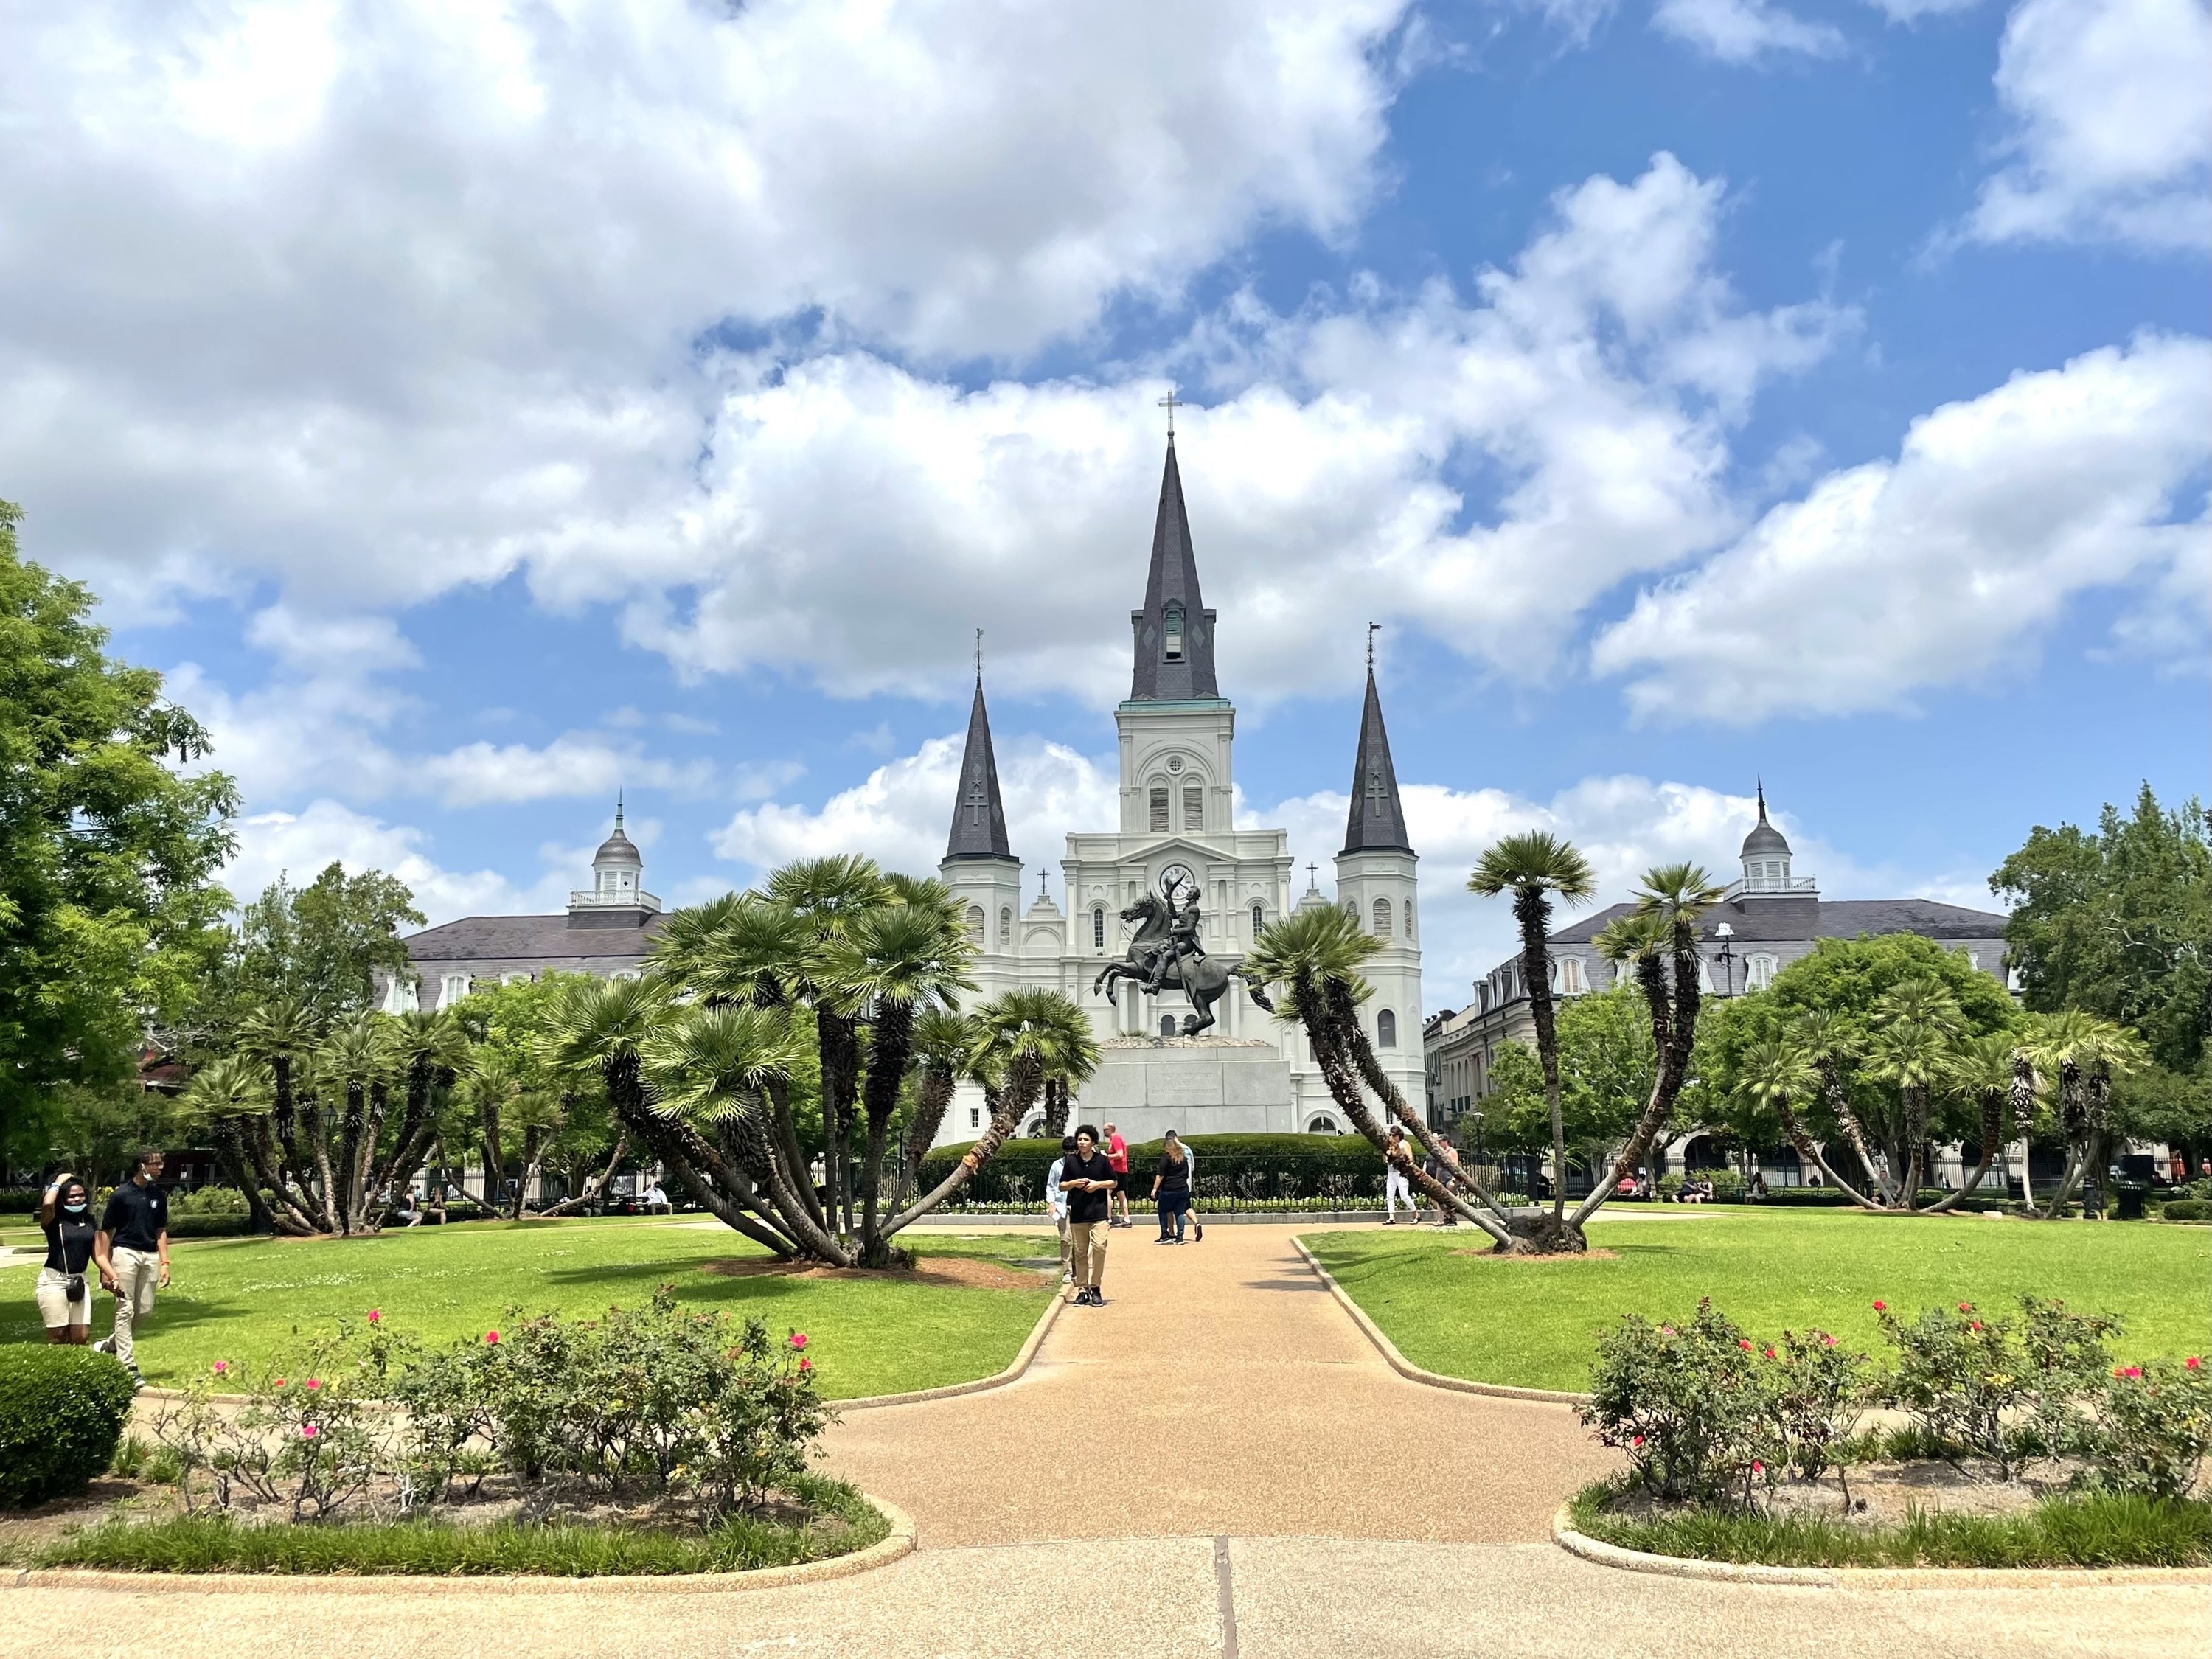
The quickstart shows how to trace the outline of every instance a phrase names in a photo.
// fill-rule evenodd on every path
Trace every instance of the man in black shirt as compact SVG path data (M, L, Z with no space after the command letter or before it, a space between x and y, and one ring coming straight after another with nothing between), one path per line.
M94 1255L102 1287L118 1297L112 1335L97 1346L119 1359L137 1378L133 1340L136 1322L152 1311L156 1287L167 1288L170 1279L166 1194L156 1183L165 1161L158 1149L140 1153L131 1179L112 1193L94 1241Z
M1109 1232L1111 1197L1120 1183L1105 1155L1098 1150L1097 1128L1086 1124L1077 1128L1075 1151L1063 1158L1059 1185L1068 1204L1070 1268L1077 1290L1073 1300L1078 1305L1103 1305L1100 1287Z

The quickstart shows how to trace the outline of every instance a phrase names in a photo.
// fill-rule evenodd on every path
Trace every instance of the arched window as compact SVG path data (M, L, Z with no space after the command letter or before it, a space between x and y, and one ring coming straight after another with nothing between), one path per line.
M1010 907L1002 907L1000 916L999 929L999 943L1003 947L1010 946L1012 941L1013 914Z
M1583 964L1578 957L1569 957L1562 959L1561 988L1567 995L1578 995L1589 989Z
M1160 1019L1159 1034L1162 1037L1171 1037L1177 1034L1177 1023L1176 1018L1171 1015L1163 1015Z
M1405 902L1405 936L1410 941L1415 939L1415 900L1409 896Z
M1313 1134L1339 1134L1340 1131L1334 1121L1327 1116L1316 1116L1306 1126L1306 1133Z
M981 907L971 905L967 910L965 921L966 931L971 941L980 946L984 941L985 914Z
M1264 929L1265 922L1264 905L1259 902L1254 902L1250 909L1252 934L1255 940Z
M1091 911L1092 940L1094 948L1103 948L1106 943L1106 929L1105 913L1103 906L1094 906Z
M1392 1048L1397 1045L1397 1026L1395 1012L1388 1008L1379 1011L1376 1018L1376 1046L1380 1048Z
M1148 787L1148 823L1151 832L1164 833L1170 830L1170 794L1164 783L1156 782Z
M1375 936L1381 939L1387 939L1392 936L1392 907L1388 898L1376 898L1373 907Z
M1778 967L1778 958L1768 954L1756 953L1747 958L1746 971L1746 988L1747 991L1764 990L1769 987Z
M1164 611L1164 654L1168 661L1182 660L1184 653L1184 611L1180 603L1170 602Z

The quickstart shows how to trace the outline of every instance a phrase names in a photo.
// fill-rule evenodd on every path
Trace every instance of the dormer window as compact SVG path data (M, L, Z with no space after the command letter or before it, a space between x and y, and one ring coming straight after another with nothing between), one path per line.
M1171 603L1165 608L1164 631L1164 654L1166 660L1180 661L1184 656L1184 611L1180 603Z

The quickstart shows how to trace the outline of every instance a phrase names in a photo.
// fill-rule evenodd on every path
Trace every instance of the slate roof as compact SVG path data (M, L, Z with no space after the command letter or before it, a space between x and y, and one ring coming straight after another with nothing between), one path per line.
M1370 664L1344 848L1346 854L1374 849L1412 852L1373 671Z
M1705 913L1702 924L1707 938L1719 921L1729 922L1736 942L1793 942L1813 939L1911 933L1938 940L2002 939L2007 916L1921 898L1839 901L1755 897L1720 904ZM1621 902L1585 917L1548 935L1554 944L1589 944L1609 921L1632 910L1633 905Z
M1174 441L1169 438L1144 607L1132 613L1134 643L1131 701L1214 699L1219 697L1213 653L1215 613L1203 607ZM1166 614L1170 605L1179 605L1183 615L1182 657L1170 661L1164 653Z
M574 957L636 957L646 953L666 918L654 912L641 927L571 927L567 915L477 916L460 919L410 935L405 942L415 962L464 962L479 960L531 960Z
M979 669L945 857L949 860L1012 860Z

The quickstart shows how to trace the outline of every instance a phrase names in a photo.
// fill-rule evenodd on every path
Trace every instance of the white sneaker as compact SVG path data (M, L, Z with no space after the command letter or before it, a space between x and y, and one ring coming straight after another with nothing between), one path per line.
M93 1351L106 1354L112 1354L113 1351L112 1337L108 1339L103 1339L91 1345Z

